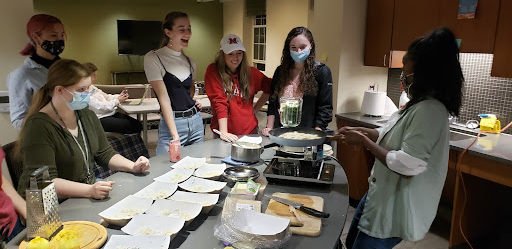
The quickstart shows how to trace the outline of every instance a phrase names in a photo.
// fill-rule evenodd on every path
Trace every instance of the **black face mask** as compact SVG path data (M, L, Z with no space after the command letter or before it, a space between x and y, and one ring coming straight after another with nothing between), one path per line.
M42 48L49 53L55 56L57 56L63 52L65 46L64 41L64 40L51 41L45 40L41 45Z

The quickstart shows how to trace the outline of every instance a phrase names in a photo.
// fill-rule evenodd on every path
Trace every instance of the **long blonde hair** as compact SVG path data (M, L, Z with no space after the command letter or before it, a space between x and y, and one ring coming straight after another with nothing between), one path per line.
M225 61L225 54L221 49L217 54L214 62L216 66L218 72L222 81L223 87L228 97L232 97L234 93L232 87L233 82L231 73L230 73ZM241 95L244 100L249 100L250 96L250 83L251 77L250 72L251 70L248 64L247 59L246 52L242 50L243 54L242 61L236 70L239 75L239 83L240 87L239 88Z
M52 100L53 92L56 86L61 86L66 87L74 85L78 83L83 79L90 76L91 73L86 66L74 60L66 59L59 59L49 69L47 79L47 83L33 95L32 102L27 114L23 122L23 125L18 138L15 150L16 155L21 156L21 141L25 128L26 120L34 114L38 112Z

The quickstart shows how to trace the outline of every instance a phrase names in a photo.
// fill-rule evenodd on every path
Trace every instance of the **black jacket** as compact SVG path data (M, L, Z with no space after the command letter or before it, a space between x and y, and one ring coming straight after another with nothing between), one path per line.
M327 126L332 120L333 111L332 98L332 76L329 67L322 63L316 62L316 68L315 79L318 85L318 92L316 96L305 95L303 97L302 118L299 127L307 127L312 128L319 127L325 130ZM282 126L280 122L279 109L279 98L274 98L273 95L280 76L281 66L279 66L274 73L271 84L271 98L270 96L267 116L275 115L274 129Z

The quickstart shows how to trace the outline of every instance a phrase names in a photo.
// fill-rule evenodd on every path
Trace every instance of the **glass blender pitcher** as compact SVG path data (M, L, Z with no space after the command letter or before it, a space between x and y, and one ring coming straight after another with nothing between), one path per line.
M294 127L298 126L301 122L303 99L295 97L280 97L280 107L279 111L280 115L280 120L281 124L285 127Z

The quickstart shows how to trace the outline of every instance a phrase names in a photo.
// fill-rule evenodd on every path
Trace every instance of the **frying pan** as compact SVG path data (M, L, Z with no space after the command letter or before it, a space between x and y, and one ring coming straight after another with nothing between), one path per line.
M270 131L269 134L270 139L275 143L285 146L298 147L308 147L315 146L319 145L323 143L326 137L326 133L322 131L317 130L313 128L297 127L291 128L277 128ZM302 133L318 135L320 138L316 139L304 140L288 139L279 137L280 135L289 132L293 132L296 131Z

